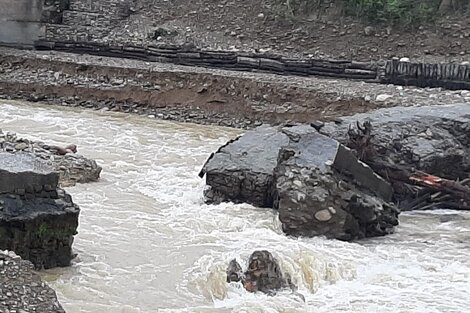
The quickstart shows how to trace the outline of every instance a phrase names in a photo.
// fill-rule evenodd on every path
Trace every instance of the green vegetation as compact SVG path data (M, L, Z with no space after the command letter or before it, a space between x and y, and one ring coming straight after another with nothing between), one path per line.
M39 238L44 239L49 238L47 239L54 238L63 238L77 234L73 230L64 228L58 226L54 229L49 225L43 222L39 226L36 232L36 234Z
M346 14L365 18L368 22L381 23L395 25L399 24L404 25L415 25L430 21L436 16L439 4L438 5L439 0L420 1L412 0L344 0L345 4L345 10Z
M47 224L43 223L39 226L37 233L38 237L40 238L44 238L50 235L51 231L48 226Z
M337 0L337 4L342 8L345 15L354 16L362 19L370 23L379 23L391 25L412 26L421 24L431 22L441 14L453 11L461 11L464 9L470 10L469 0ZM297 16L320 12L326 8L332 0L276 0L278 6L282 6L284 12L283 16L292 18Z

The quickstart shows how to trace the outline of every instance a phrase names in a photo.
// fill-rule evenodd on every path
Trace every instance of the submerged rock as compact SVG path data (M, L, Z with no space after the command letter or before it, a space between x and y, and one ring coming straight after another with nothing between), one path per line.
M250 292L261 292L269 294L273 294L278 290L285 288L296 289L289 276L282 273L278 262L269 251L264 250L260 251L254 251L249 258L247 270L243 273L241 267L235 259L231 261L227 269L227 282L237 282L241 281L245 289Z
M20 154L0 153L0 249L12 250L23 258L32 262L37 269L61 266L68 266L73 256L72 249L73 237L76 233L78 225L79 207L73 203L71 196L61 189L57 188L59 181L59 176L52 167L29 154Z
M458 221L466 220L466 219L463 215L455 214L446 214L444 215L440 215L439 217L439 221L442 223L444 223Z
M83 156L76 154L76 145L70 145L64 148L47 145L41 142L35 142L22 138L18 138L16 134L9 132L5 133L0 130L0 151L11 153L29 153L49 163L60 176L59 179L60 186L65 187L72 186L78 183L84 183L96 181L98 180L102 169L94 160L88 159Z
M233 259L229 264L229 265L226 272L227 276L227 281L228 283L233 282L237 282L241 281L243 276L243 272L242 268L236 260L237 259Z
M28 261L23 260L14 253L7 251L0 251L0 312L36 312L59 313L64 313L65 311L61 306L57 299L56 293L45 283L40 278L33 270L33 265Z

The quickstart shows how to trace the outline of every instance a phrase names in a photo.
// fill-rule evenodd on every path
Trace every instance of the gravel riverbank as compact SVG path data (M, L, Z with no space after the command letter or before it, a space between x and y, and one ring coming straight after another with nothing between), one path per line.
M277 124L291 121L308 122L320 119L329 119L382 107L461 103L470 102L470 92L387 85L344 80L296 77L250 72L239 72L146 62L133 60L56 52L43 52L0 48L0 98L19 99L69 106L80 106L90 108L136 113L162 119L246 128L250 128L264 123Z
M23 260L12 252L6 251L0 251L0 313L23 313L34 312L61 313L65 312L57 299L55 291L48 286L45 282L41 281L40 277L33 271L33 265L28 261Z

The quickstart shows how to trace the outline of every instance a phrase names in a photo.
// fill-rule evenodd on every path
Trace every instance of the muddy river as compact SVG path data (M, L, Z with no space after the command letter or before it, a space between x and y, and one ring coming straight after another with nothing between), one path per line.
M288 238L282 234L275 212L246 205L205 205L202 196L204 182L197 175L208 154L241 131L225 128L166 122L139 116L41 106L0 100L0 127L5 131L13 131L24 137L57 144L77 143L80 153L96 160L104 168L100 182L67 188L81 208L79 232L75 239L74 249L78 256L71 267L51 270L41 274L56 291L63 306L68 313L190 312L467 312L470 305L470 213L448 211L407 213L401 215L401 224L394 235L352 243L320 238L306 239ZM254 249L269 249L280 261L282 269L290 274L299 286L299 295L287 290L272 297L261 294L250 294L238 286L225 284L225 267L232 258L238 258L243 263Z

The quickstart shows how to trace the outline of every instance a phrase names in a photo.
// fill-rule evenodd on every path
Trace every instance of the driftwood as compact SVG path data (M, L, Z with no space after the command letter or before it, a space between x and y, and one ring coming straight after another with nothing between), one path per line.
M418 184L428 188L434 190L441 192L447 192L461 198L465 200L470 200L470 188L458 182L442 178L432 175L422 173L420 174L416 174L410 177L410 181L416 182ZM470 181L470 179L467 179L462 182L464 183Z
M351 149L354 149L361 160L366 163L380 175L391 183L395 192L395 201L398 202L400 209L405 211L414 210L447 209L466 210L470 210L470 177L461 181L447 179L412 169L408 167L387 162L376 158L377 152L372 143L373 137L372 126L370 122L364 122L362 126L358 121L355 128L350 127L348 131L349 140L348 145Z
M470 210L470 178L464 180L460 182L445 179L432 175L421 173L410 176L410 181L411 181L422 187L426 190L426 194L420 197L420 201L416 201L411 208L409 205L409 210L427 210L441 208L460 210Z
M373 159L375 152L370 144L372 137L372 126L370 122L366 121L361 125L358 121L356 124L357 129L354 129L350 126L348 130L349 141L350 141L348 146L356 151L360 160L364 161L368 161Z

